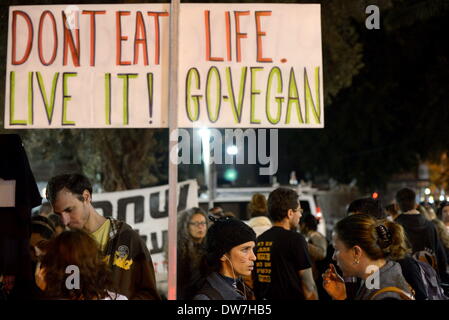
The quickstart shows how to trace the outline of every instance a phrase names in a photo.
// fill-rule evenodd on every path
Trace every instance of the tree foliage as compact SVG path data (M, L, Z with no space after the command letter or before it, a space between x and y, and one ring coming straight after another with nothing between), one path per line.
M361 187L378 186L384 184L392 174L413 168L419 160L437 158L448 149L449 131L443 129L448 121L447 94L447 84L448 57L448 42L433 36L448 28L448 2L444 0L425 1L421 0L392 0L364 1L330 0L322 2L322 30L325 118L325 128L318 130L280 130L280 170L296 170L299 175L306 178L332 177L341 182L349 182L355 177ZM167 130L145 129L67 130L18 130L33 161L51 163L57 168L61 161L69 161L74 164L74 170L82 170L93 179L101 183L106 191L129 189L164 183L167 179L168 135ZM365 8L372 4L379 6L381 13L381 30L367 30L364 23L366 18ZM7 30L8 16L8 5L39 4L51 4L55 1L45 0L41 1L9 1L0 5L0 30ZM0 32L0 74L5 74L7 47L7 32ZM5 81L0 81L0 103L4 105ZM131 3L143 1L124 1L100 0L95 3ZM3 127L3 106L0 110L0 127ZM283 3L308 3L311 1L283 1ZM72 4L75 2L60 0L58 4ZM86 4L90 1L78 0L76 4ZM236 1L219 1L233 3Z
M279 148L287 150L296 149L296 154L285 161L299 172L315 177L324 174L342 182L349 183L354 177L362 188L370 188L383 187L393 174L415 169L421 161L440 158L441 152L448 150L449 132L444 129L448 122L449 112L447 105L447 87L449 47L447 41L437 36L439 30L448 30L448 16L447 11L426 19L415 18L413 23L407 22L400 28L395 21L395 28L382 26L380 30L372 31L366 30L362 24L358 31L361 40L364 44L363 60L364 68L353 80L352 86L341 91L330 106L326 110L326 127L322 130L301 130L296 133L283 132L286 136L297 135L298 139L280 138L290 142ZM406 3L387 12L385 21L394 21L389 16L389 12L395 16L403 9L406 10ZM416 1L416 8L421 8Z

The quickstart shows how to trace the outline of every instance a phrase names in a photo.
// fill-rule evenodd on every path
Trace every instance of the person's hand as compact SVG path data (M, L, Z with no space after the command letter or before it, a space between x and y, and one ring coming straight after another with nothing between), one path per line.
M342 277L337 273L333 264L330 264L329 267L322 276L323 278L323 287L330 296L335 300L345 300L347 296L346 295L346 290L345 283Z
M38 262L36 267L35 274L35 281L37 286L43 291L45 291L46 287L45 276L45 272L43 268L41 268L41 264L42 263Z

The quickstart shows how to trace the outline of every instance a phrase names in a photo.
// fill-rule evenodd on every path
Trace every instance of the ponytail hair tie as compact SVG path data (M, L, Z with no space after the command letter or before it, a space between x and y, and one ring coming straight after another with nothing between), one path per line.
M382 224L377 226L376 227L375 229L378 237L378 241L377 242L380 248L383 249L387 248L388 247L392 244L392 235L390 231L385 225Z
M230 217L227 216L223 217L218 217L214 216L211 214L208 215L209 220L215 223L218 222L224 222L230 220Z

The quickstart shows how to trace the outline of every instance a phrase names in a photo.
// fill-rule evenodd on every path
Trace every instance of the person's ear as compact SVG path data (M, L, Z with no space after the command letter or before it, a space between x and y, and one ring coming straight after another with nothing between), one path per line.
M220 260L224 262L224 261L228 260L231 261L231 257L227 254L225 252L225 254L221 256Z
M362 250L360 246L357 245L353 247L353 250L354 258L360 259L360 258L362 255Z
M287 213L287 216L289 220L293 217L294 214L293 209L289 209Z
M84 200L84 202L91 202L91 196L89 191L88 190L84 190L82 195Z

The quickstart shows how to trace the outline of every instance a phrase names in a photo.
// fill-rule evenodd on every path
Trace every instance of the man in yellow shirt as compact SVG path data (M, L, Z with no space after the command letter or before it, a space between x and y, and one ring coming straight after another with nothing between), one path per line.
M130 299L143 299L160 300L156 285L153 263L149 251L140 236L125 222L101 216L92 205L92 185L86 177L80 174L65 174L51 178L47 186L47 198L52 205L54 213L60 215L65 225L73 229L83 229L93 236L96 240L111 268L114 291L126 296Z

